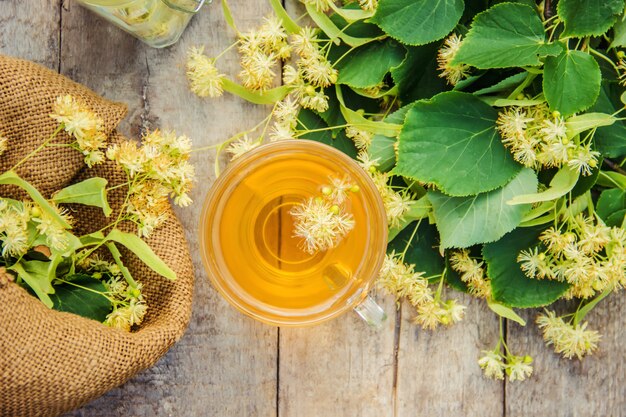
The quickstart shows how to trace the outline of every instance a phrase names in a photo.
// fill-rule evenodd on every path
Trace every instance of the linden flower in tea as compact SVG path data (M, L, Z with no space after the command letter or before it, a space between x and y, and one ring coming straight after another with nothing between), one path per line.
M310 254L314 254L320 251L325 251L336 247L339 243L355 226L354 217L343 206L351 192L359 192L359 187L351 183L346 179L330 177L331 185L324 185L321 190L323 197L310 198L305 202L295 205L289 212L294 218L294 235L303 239L302 246L303 250Z

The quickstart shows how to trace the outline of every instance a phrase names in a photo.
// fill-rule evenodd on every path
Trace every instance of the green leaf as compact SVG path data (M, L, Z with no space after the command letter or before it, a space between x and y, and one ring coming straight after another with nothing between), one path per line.
M331 130L324 130L307 133L299 137L311 140L323 143L338 149L352 158L356 158L357 150L352 140L346 137L345 133L342 128L334 138ZM298 116L299 129L305 129L310 130L327 128L328 126L320 117L312 111L307 109L301 109Z
M567 132L567 137L570 139L583 132L592 129L604 126L611 126L617 119L613 116L609 114L596 112L589 112L582 114L573 116L568 119L565 124Z
M53 308L56 310L76 314L83 317L103 322L111 311L112 305L108 298L101 293L107 293L107 289L101 281L84 274L78 274L64 278L72 284L67 284L57 285L55 294L51 298L54 304Z
M537 244L537 239L543 228L522 228L509 233L497 242L488 244L483 247L483 255L488 267L488 275L491 279L492 295L495 301L507 306L523 308L538 307L550 304L557 300L569 288L569 284L557 281L531 279L523 273L516 259L520 251L530 248Z
M444 92L428 100L418 102L407 112L406 120L399 137L398 161L393 173L428 183L434 183L446 194L454 196L466 196L489 191L504 185L521 169L521 165L515 162L510 153L503 145L495 126L497 112L479 99L470 94L458 92Z
M606 223L610 216L622 210L626 209L626 191L619 189L609 189L603 191L598 199L595 209L595 211Z
M383 172L389 171L395 165L396 161L394 146L396 142L395 139L380 135L374 135L371 143L367 150L369 157L373 160L378 160L378 169Z
M564 23L565 27L562 36L584 37L589 36L600 36L609 30L617 20L617 15L624 11L624 0L559 0L557 7L557 11L558 15Z
M437 231L434 225L430 225L427 221L414 222L405 227L388 245L387 252L395 251L396 255L404 253L404 262L408 264L415 264L415 272L424 272L426 277L431 277L441 275L444 269L445 261L443 257L439 254L437 241L438 237Z
M432 43L421 46L406 46L407 52L405 60L397 67L391 69L391 73L394 83L398 89L398 98L404 103L410 103L418 99L430 98L439 93L450 89L445 80L439 76L440 73L438 69L437 56L440 43Z
M154 271L168 279L175 280L176 276L175 272L163 261L156 255L147 243L136 235L134 234L123 232L117 229L113 229L109 233L106 238L107 241L112 241L122 245L132 252L143 262Z
M579 178L579 174L577 170L570 169L568 166L563 166L556 174L550 183L549 188L541 192L532 194L518 195L506 202L510 205L529 204L554 200L563 196L570 192L575 186Z
M57 203L74 203L103 208L102 209L107 218L112 212L107 200L107 192L106 187L108 183L106 179L98 177L93 177L83 181L66 187L60 190L53 195L52 200Z
M599 127L594 134L594 143L598 151L602 153L605 157L620 157L626 155L626 126L623 121L619 120L609 126ZM616 101L613 97L618 93L614 90L618 90L620 94L622 89L615 89L607 82L603 82L597 101L590 110L591 111L612 114L621 109L623 105L616 105Z
M566 50L555 57L547 57L544 65L543 88L546 99L552 110L557 110L565 117L589 108L595 103L599 95L602 76L597 62L594 57L585 52L574 50Z
M71 225L66 222L65 220L48 202L39 192L36 188L26 181L22 179L13 171L7 171L0 175L0 184L18 186L27 192L33 201L39 205L41 209L53 218L65 229L71 229Z
M363 88L372 87L382 82L385 76L392 68L396 67L404 60L406 53L406 49L399 43L390 39L382 41L372 42L355 49L339 61L335 67L339 72L337 84L345 84L357 88Z
M492 300L488 300L488 307L497 314L501 317L514 321L518 323L522 326L526 326L526 321L522 318L511 308L499 303Z
M556 44L546 43L546 34L542 22L536 12L531 7L522 4L502 3L494 6L488 10L477 15L453 62L455 64L464 63L481 69L532 66L541 66L540 56L556 55L561 51L562 47Z
M480 95L498 93L507 91L512 90L520 84L527 78L528 74L525 70L524 72L519 73L508 77L489 87L484 88L477 90L472 93L475 95Z
M441 248L465 248L476 244L496 241L504 235L517 227L530 206L526 204L511 206L505 202L520 194L526 194L536 191L538 182L533 170L524 168L511 182L502 188L489 192L469 197L449 197L437 191L429 191L427 195L432 204L437 226L441 236Z
M626 21L622 15L613 27L613 34L612 41L609 47L610 48L622 47L626 46Z
M371 21L375 23L384 31L392 37L407 45L423 45L442 38L454 29L463 13L464 7L464 0L379 0L376 12Z
M624 209L616 212L608 216L608 217L606 221L606 225L610 227L624 227L624 221L626 214L626 209Z
M20 261L9 268L7 268L17 273L20 278L26 283L43 303L45 305L49 308L53 308L53 303L49 295L55 292L49 280L47 272L47 266L48 262L36 261Z

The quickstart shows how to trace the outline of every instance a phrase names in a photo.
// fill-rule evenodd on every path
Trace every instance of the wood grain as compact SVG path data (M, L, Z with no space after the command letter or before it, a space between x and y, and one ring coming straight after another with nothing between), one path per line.
M57 71L59 62L60 28L60 0L30 0L26 2L17 0L0 1L0 53L34 61Z
M399 344L397 394L398 398L396 415L400 417L411 417L417 414L427 416L459 416L494 417L503 415L502 403L504 395L502 382L487 380L482 377L477 361L482 351L493 347L498 342L498 321L486 306L484 302L450 290L449 298L458 298L460 303L467 306L465 320L449 328L444 328L426 332L411 322L415 314L415 309L406 302L403 306Z
M280 330L251 321L227 305L211 288L201 264L196 230L203 196L213 181L213 152L193 154L199 180L193 196L197 203L191 209L179 210L193 254L197 280L192 321L186 335L155 367L142 373L123 386L67 416L172 416L189 417L198 416L379 417L446 416L626 416L626 334L626 302L622 294L613 295L588 317L591 326L604 334L598 353L582 362L563 359L544 346L539 331L532 325L523 328L511 322L506 337L514 353L534 356L535 373L528 383L513 383L484 380L476 363L481 350L493 346L497 338L497 322L484 303L461 296L468 307L465 322L449 329L426 333L410 322L414 310L405 304L399 313L390 297L377 297L391 317L382 330L375 332L350 314L316 328ZM37 61L89 86L106 97L128 103L130 112L121 129L135 138L144 130L158 127L171 128L192 137L197 147L214 144L262 119L269 110L247 104L231 96L209 101L200 99L187 92L184 75L185 52L190 45L205 44L208 55L214 55L233 42L233 34L223 23L219 2L208 7L195 17L179 44L164 50L153 50L70 1L52 0L1 0L0 4L0 53ZM270 10L267 1L233 0L229 1L241 29L252 26ZM237 56L229 52L220 62L220 70L231 75L237 73ZM294 14L300 14L294 0L288 0L288 9ZM522 312L531 323L536 311Z
M626 327L626 302L623 290L602 301L587 317L589 329L597 330L603 335L598 350L594 355L585 358L581 361L565 359L554 353L552 347L545 347L540 330L533 324L538 311L534 310L523 312L528 324L526 328L513 324L508 325L508 344L514 353L531 355L534 359L534 374L528 383L506 383L506 416L515 417L556 415L566 417L603 416L617 417L626 416L626 351L624 344L626 339L624 331Z
M196 166L198 181L192 196L197 204L177 212L186 230L196 270L196 283L192 321L184 338L153 368L140 374L128 383L70 415L83 416L149 416L154 415L199 416L266 416L275 414L276 396L276 329L264 326L240 315L216 294L209 284L201 263L197 227L203 198L214 179L212 150L194 154L192 163ZM193 139L195 148L218 143L240 130L256 123L267 114L267 109L250 106L231 96L216 100L202 100L188 92L184 71L186 52L190 45L207 44L207 54L215 55L234 40L233 33L225 27L218 4L208 7L195 17L179 43L167 49L157 50L148 47L73 3L63 13L63 73L109 98L126 102L131 110L124 130L136 138L145 129L170 128ZM243 29L268 12L269 6L260 2L253 5L238 2L232 5ZM237 73L237 62L233 53L221 60L220 68L226 73Z

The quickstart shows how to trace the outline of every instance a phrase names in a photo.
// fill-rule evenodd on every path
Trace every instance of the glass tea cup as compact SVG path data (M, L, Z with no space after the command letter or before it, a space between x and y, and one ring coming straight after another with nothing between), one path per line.
M378 328L386 318L385 312L367 295L382 265L387 242L387 221L382 200L371 178L353 159L328 145L308 140L288 140L261 145L234 160L216 181L205 199L199 229L203 261L212 284L229 303L248 316L268 324L282 326L305 326L319 324L353 309L370 325ZM352 185L342 205L354 218L354 227L335 247L312 254L303 249L303 239L294 235L293 208L311 198L320 198L335 178Z

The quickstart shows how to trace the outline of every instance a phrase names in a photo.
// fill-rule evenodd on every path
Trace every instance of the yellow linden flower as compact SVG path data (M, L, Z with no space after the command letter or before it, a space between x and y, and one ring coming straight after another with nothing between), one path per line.
M438 69L440 72L439 77L446 78L447 82L452 85L456 85L460 80L468 76L470 67L464 64L452 64L453 61L461 45L461 36L453 33L445 40L444 45L440 49L437 57Z
M493 351L483 351L484 355L478 361L480 368L483 369L484 375L488 378L500 380L504 380L504 370L506 366L500 353Z
M339 243L354 227L354 217L349 213L344 212L342 208L321 198L311 198L304 202L296 205L289 212L294 218L294 236L301 238L302 240L303 249L310 254L328 250L336 247Z
M200 97L218 97L222 95L223 91L223 80L224 75L220 74L215 66L213 61L203 53L204 48L191 47L187 62L187 76L189 83L189 87L191 91Z

